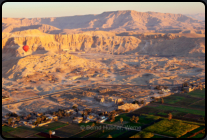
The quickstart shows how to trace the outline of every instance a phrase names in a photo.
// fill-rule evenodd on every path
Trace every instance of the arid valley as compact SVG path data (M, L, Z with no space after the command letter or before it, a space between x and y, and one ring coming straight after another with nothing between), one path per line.
M120 105L129 104L136 101L144 103L137 108L128 108L127 111L131 111L143 107L153 101L153 98L159 98L181 93L182 84L187 82L192 88L198 85L205 88L205 22L185 15L153 12L139 12L132 10L125 11L116 11L106 12L96 15L87 15L47 18L2 18L2 117L7 114L13 112L19 115L27 115L34 112L45 113L53 112L59 109L68 109L77 106L79 110L90 109L102 112L108 112L119 109ZM30 48L27 53L21 47L27 44ZM156 89L157 86L168 87L169 90L164 89L160 90ZM3 96L10 98L3 100Z

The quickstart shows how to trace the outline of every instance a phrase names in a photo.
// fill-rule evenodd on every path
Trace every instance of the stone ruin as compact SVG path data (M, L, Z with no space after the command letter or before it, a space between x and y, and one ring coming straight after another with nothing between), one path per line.
M123 104L125 105L118 106L118 109L124 110L124 111L129 110L132 111L130 110L135 110L141 107L137 104L127 103Z
M100 96L94 96L94 100L95 99L99 102L115 102L113 103L118 104L124 100L122 98L114 97L109 97L107 98L103 96L98 95Z
M96 94L97 93L86 91L85 90L82 94L82 96L91 97L91 96L95 96Z

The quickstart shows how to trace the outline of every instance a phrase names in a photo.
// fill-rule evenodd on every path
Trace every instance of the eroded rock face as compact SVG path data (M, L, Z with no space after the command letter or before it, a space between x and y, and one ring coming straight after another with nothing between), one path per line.
M73 51L98 52L105 52L113 54L136 53L136 52L154 55L156 54L167 55L195 55L193 54L205 55L205 37L196 38L190 37L186 37L181 35L173 34L150 34L152 35L143 34L130 36L122 36L116 35L112 33L100 31L88 32L77 34L68 34L64 35L60 34L51 35L39 32L35 31L28 31L31 35L19 33L13 34L6 34L8 35L3 34L4 36L2 40L2 47L3 57L11 55L12 56L21 57L32 54L37 51L61 51L66 50ZM26 54L21 47L25 44L30 45L30 49Z
M11 37L7 37L3 38L2 43L2 48L4 53L10 53L16 56L21 56L21 57L25 55L25 53L22 49L22 44L27 44L31 48L27 53L27 54L31 54L36 51L40 50L53 51L61 50L65 49L83 51L90 52L88 51L103 52L107 52L122 53L135 49L137 45L142 41L137 38L132 36L128 36L124 37L111 35L110 36L99 34L100 35L96 35L89 33L85 33L81 34L76 34L68 35L70 34L64 35L59 34L53 35L46 34L40 35L32 35L28 36L26 35L22 36L18 35L14 35Z

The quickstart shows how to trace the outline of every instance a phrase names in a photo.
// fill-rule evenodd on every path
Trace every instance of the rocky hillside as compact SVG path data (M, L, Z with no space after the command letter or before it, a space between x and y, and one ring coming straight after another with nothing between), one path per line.
M178 14L151 12L139 12L131 10L127 10L123 11L119 11L103 12L102 14L94 15L71 16L65 17L41 18L2 18L2 55L3 59L10 56L19 57L36 53L40 50L49 51L63 51L64 49L76 51L95 52L105 52L115 54L135 53L146 54L182 55L205 54L205 22L203 21L194 19L184 15ZM22 46L26 44L30 46L30 50L26 53L22 50Z
M198 34L189 34L189 36L186 34L170 34L166 33L146 34L117 34L109 32L101 31L90 31L78 34L49 34L43 33L38 30L27 30L25 31L10 33L2 33L2 57L4 58L10 56L22 57L26 55L33 54L39 50L50 51L63 51L66 49L72 51L98 52L103 52L116 54L133 53L139 52L140 54L145 53L155 55L155 54L170 55L187 55L197 53L205 55L205 36L201 35L198 38ZM26 53L23 51L22 46L26 44L29 45L31 49Z
M74 29L84 31L100 30L107 31L126 31L137 30L141 31L152 30L175 29L196 29L201 30L205 28L205 22L200 20L194 19L190 17L180 14L163 13L153 12L139 12L132 10L126 10L122 11L118 11L104 12L102 14L92 15L83 15L71 16L61 17L39 18L2 18L2 28L4 32L9 32L20 31L28 29L39 29L46 33L60 33L59 29Z

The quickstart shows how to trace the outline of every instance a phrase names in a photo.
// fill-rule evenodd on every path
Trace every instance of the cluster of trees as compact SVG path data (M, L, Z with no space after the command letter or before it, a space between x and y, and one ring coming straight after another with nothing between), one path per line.
M15 118L9 118L7 119L8 123L8 125L15 125L13 124L17 121L20 121L20 116L19 116Z
M168 86L163 86L164 89L168 89Z
M161 86L159 85L158 85L153 89L161 90Z
M189 86L187 82L184 82L182 85L182 87L188 87Z
M78 107L74 105L72 108L75 109L79 108Z
M38 117L34 123L33 121L33 125L37 125L36 126L39 124L44 123L48 121L50 121L50 119L46 119L47 117L43 115L39 117Z
M66 116L70 116L71 114L70 113L66 113L64 110L60 109L56 112L53 112L53 115L55 115L61 118L61 117Z
M87 115L91 113L92 109L90 108L91 109L87 109L83 111L82 117L87 117Z
M107 114L109 118L110 123L111 122L114 122L115 120L115 116L117 112L114 110L112 111Z
M14 119L13 118L9 118L8 121L8 125L9 125L13 124L14 126Z
M27 120L31 118L31 114L29 114L23 118L26 120L27 118ZM43 115L43 113L40 114Z
M144 100L143 100L140 102L136 100L132 102L132 104L136 104L141 105L139 104L144 104Z
M133 122L135 121L137 123L139 119L139 117L137 115L135 118L134 114L131 119L130 117L130 121Z
M159 94L165 94L161 91L159 92L157 93Z
M6 116L13 117L17 117L18 115L16 113L12 112L13 113L7 113Z
M163 104L164 103L164 99L162 97L161 99L161 103Z

